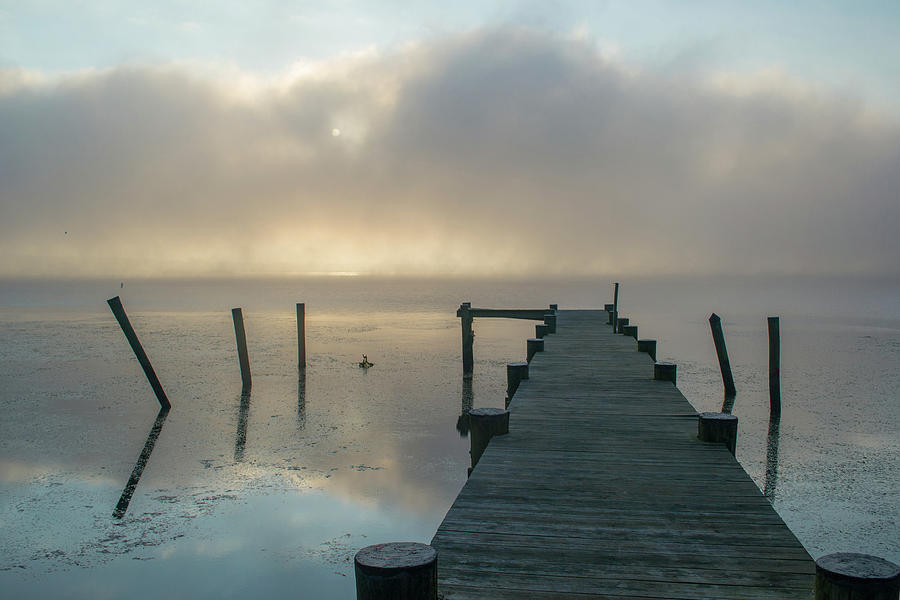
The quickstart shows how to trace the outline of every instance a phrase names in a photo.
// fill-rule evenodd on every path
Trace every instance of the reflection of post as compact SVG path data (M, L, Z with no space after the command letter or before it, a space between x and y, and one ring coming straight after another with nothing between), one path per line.
M137 486L157 440L169 412L168 407L162 407L159 412L151 429L140 455L136 462L131 475L124 489L116 507L113 513L114 518L121 518L125 515L136 487Z
M234 452L234 460L238 462L243 460L246 442L247 423L249 414L250 400L250 392L243 392L241 396L239 411L238 416L238 421Z
M252 384L244 325L241 308L233 308L232 313L233 319L242 380L242 392L249 392Z
M169 401L141 344L125 312L119 297L117 296L107 301L111 309L142 368L158 400L162 409L168 410L171 406Z
M298 428L302 430L305 426L306 420L306 370L301 368L298 380L298 407L297 414Z
M473 385L471 377L464 377L462 381L461 406L460 414L457 421L456 428L461 437L466 437L469 432L469 420L468 415L473 406Z
M463 371L464 375L472 375L474 368L473 341L474 343L473 318L470 312L471 304L469 301L461 304L457 314L461 318L462 348Z
M767 440L766 463L764 490L764 495L772 501L774 500L777 484L777 475L780 427L780 419L776 416L771 416L769 422Z

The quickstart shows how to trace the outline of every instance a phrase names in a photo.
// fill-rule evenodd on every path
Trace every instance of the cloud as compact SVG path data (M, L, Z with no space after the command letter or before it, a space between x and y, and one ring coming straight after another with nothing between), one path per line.
M616 59L582 36L551 35L517 27L474 31L405 46L387 55L371 49L323 63L298 63L283 77L264 79L232 70L131 66L51 77L0 70L0 275L181 275L316 272L510 274L829 272L895 273L900 250L900 125L859 102L771 72L695 78L637 69Z

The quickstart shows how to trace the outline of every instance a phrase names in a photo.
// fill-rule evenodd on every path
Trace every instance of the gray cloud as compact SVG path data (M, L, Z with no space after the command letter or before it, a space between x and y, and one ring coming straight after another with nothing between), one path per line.
M146 275L350 271L477 274L545 272L580 274L678 272L895 272L900 248L900 126L890 119L869 113L861 103L772 76L708 79L637 70L603 57L590 42L510 28L474 32L411 46L391 54L342 58L288 80L245 87L241 75L209 77L186 67L124 67L41 82L9 70L0 73L0 275Z

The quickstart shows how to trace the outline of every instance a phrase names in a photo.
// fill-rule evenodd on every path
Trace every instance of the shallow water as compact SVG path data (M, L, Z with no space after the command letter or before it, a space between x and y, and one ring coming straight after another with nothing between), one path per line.
M393 540L429 541L465 479L469 448L458 417L469 406L503 406L506 362L522 359L533 322L476 319L476 368L471 391L462 385L457 305L465 299L480 307L540 307L556 301L563 308L601 306L612 294L607 282L522 282L420 281L324 278L307 280L179 282L55 282L4 281L0 286L0 513L0 585L16 597L235 597L259 592L294 593L299 589L321 598L353 597L352 555L363 545ZM718 410L722 404L720 376L706 318L714 310L722 316L738 393L733 412L741 418L737 456L814 557L833 551L865 551L899 561L900 421L900 285L865 282L721 281L624 280L621 313L639 325L641 336L659 339L659 357L679 363L678 386L698 410ZM118 294L173 404L123 520L111 515L157 416L157 401L104 300ZM766 470L768 426L767 349L765 315L781 314L783 405L776 469ZM242 399L230 307L243 306L253 378L252 394ZM297 377L294 302L306 302L308 367L305 379ZM376 366L366 371L355 366L364 352Z

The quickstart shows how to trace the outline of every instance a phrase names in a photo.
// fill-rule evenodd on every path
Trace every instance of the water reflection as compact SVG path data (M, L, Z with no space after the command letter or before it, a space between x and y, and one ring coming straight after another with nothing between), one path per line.
M250 392L245 390L241 395L238 417L238 422L235 442L234 455L234 461L239 462L243 461L246 442L247 425L250 405Z
M136 462L131 475L125 487L113 513L114 518L122 518L126 513L135 489L139 482L145 467L151 455L156 442L169 412L169 407L162 407L159 411L142 450Z
M298 379L297 406L297 423L298 429L302 430L305 428L306 420L306 372L305 368L300 370Z
M774 502L776 492L777 480L778 454L780 431L780 416L772 415L769 421L767 440L766 465L764 487L764 495Z
M461 408L460 414L457 420L456 429L461 437L467 437L469 432L469 425L468 414L473 406L473 390L471 377L464 377L462 381Z

